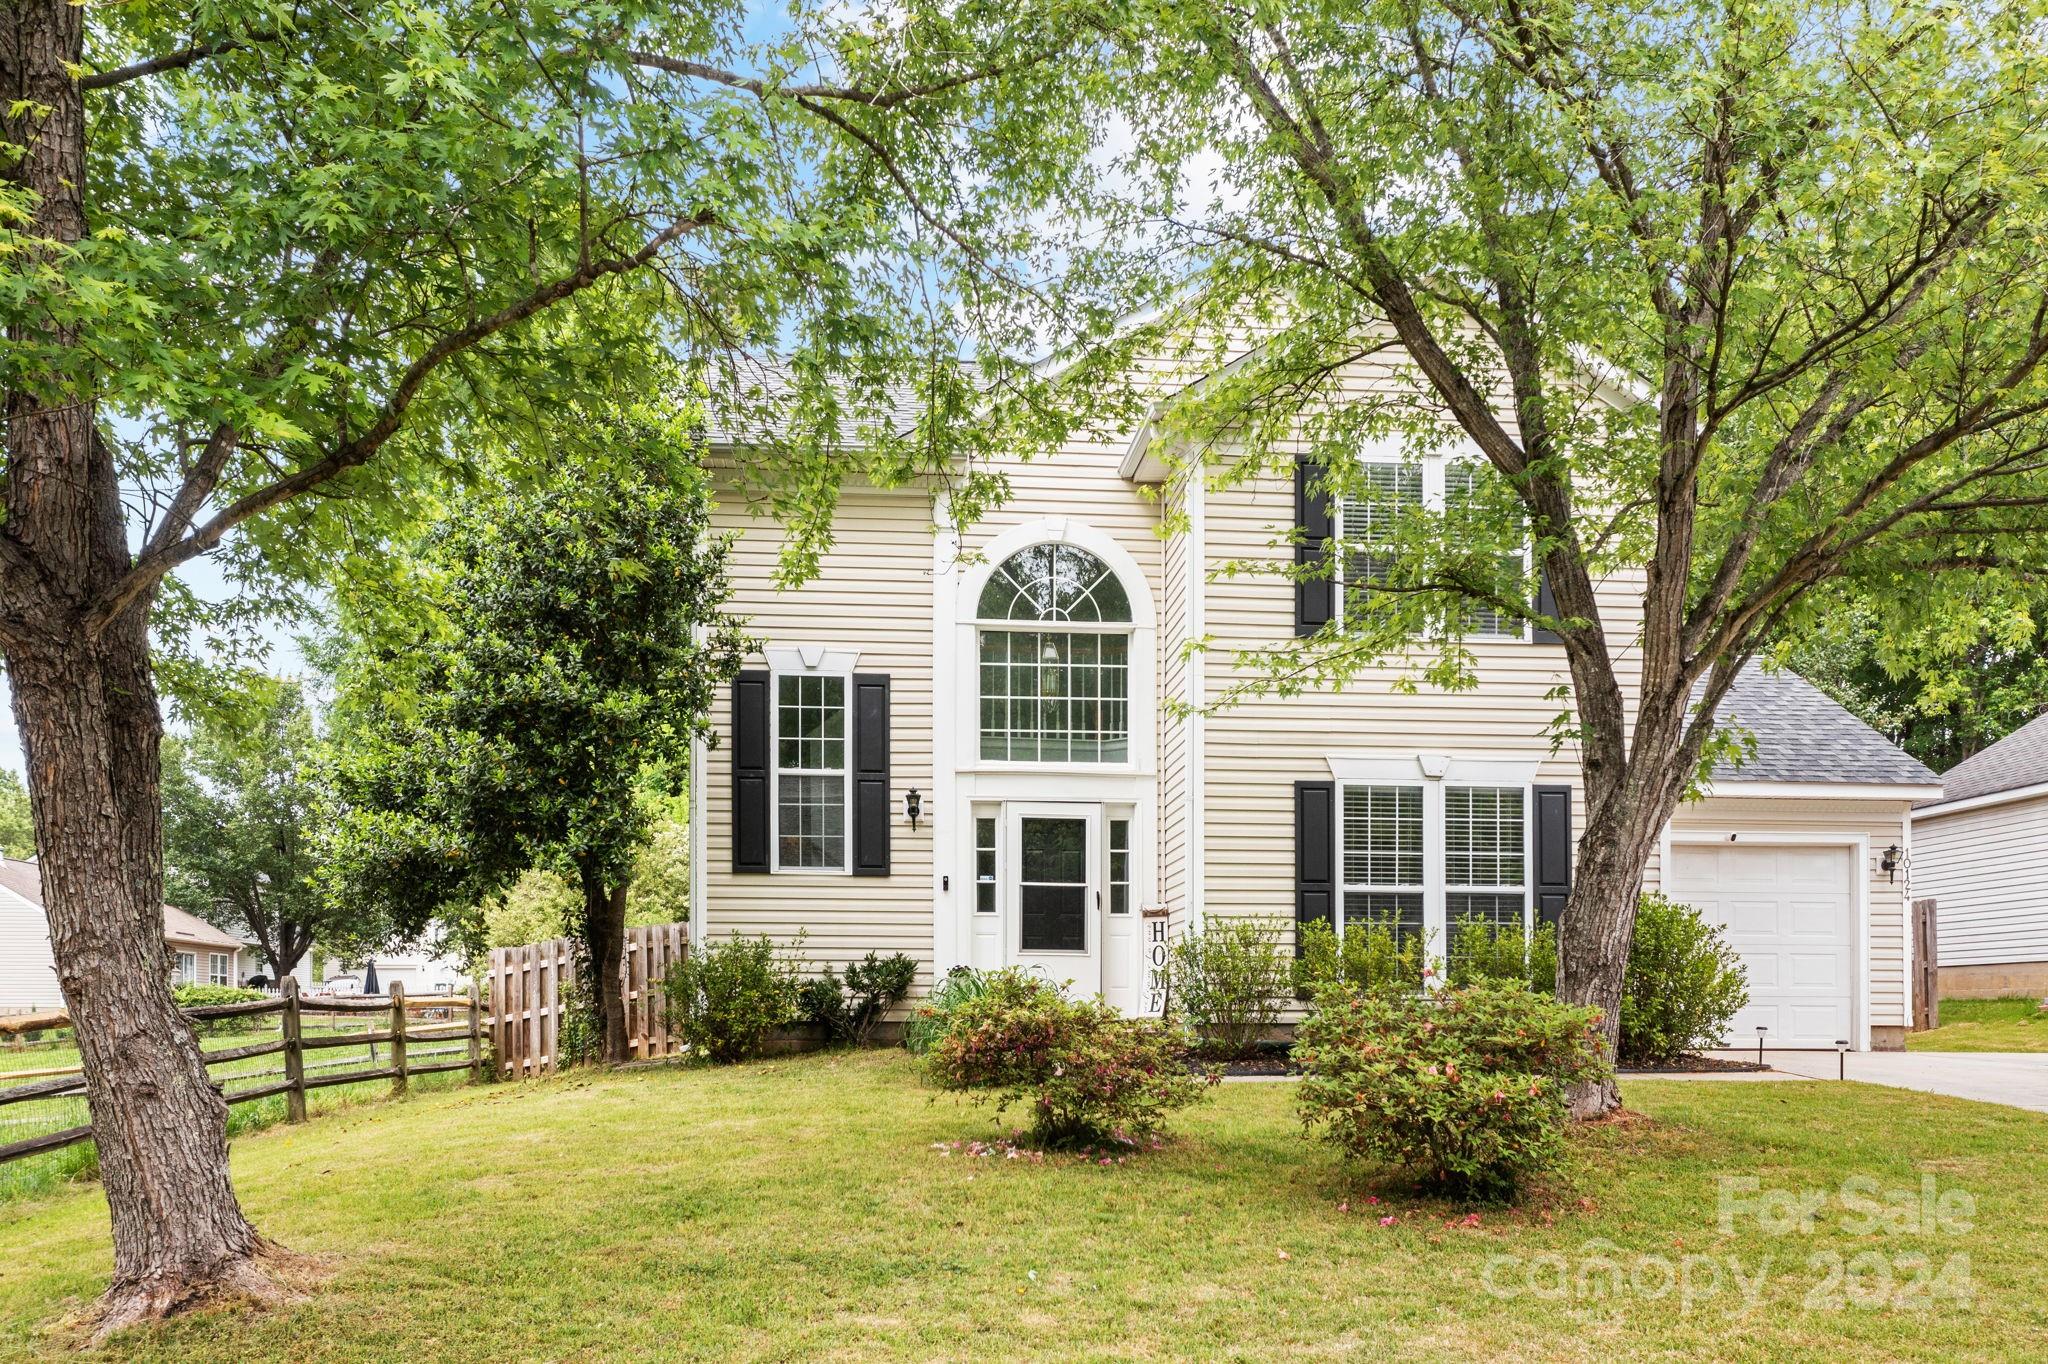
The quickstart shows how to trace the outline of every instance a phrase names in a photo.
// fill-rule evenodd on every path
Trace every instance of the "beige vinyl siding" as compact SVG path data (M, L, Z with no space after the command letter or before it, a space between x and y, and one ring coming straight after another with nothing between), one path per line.
M1905 910L1909 889L1903 873L1895 883L1877 866L1885 847L1906 841L1907 802L1824 797L1754 798L1713 796L1682 806L1672 821L1673 832L1768 834L1781 841L1800 834L1864 836L1869 853L1862 871L1869 913L1869 1020L1873 1027L1895 1027L1907 1024ZM1646 888L1657 888L1661 882L1653 876L1646 879Z
M1913 819L1913 894L1935 899L1940 963L1945 967L2048 961L2048 795L1944 815L1922 813Z
M787 942L804 932L803 954L816 965L857 960L868 951L906 954L921 963L920 990L928 984L933 947L931 822L912 832L902 814L904 794L916 785L929 801L932 788L932 503L924 487L888 490L859 487L844 491L833 542L815 578L792 590L774 583L783 536L777 523L738 505L720 507L713 518L716 528L740 532L731 555L732 610L766 646L821 645L858 651L857 671L891 676L891 874L885 878L802 872L735 875L732 870L730 690L722 689L711 718L719 743L707 750L699 784L705 824L705 932L712 939L763 933ZM766 666L758 654L746 666Z

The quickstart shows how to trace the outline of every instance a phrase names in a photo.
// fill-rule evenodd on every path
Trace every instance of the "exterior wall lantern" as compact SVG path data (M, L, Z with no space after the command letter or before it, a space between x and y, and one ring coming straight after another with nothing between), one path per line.
M918 788L912 787L906 793L904 800L905 812L912 831L917 829L922 810L922 798Z
M1889 881L1896 882L1897 874L1902 865L1903 849L1896 843L1886 848L1881 856L1880 869L1886 872Z

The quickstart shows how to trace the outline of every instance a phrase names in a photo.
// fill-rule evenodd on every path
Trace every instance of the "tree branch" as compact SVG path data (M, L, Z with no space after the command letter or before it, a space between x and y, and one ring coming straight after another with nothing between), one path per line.
M1055 47L1040 50L1015 61L989 63L931 83L886 90L815 83L779 85L701 62L632 49L623 55L633 64L737 89L764 99L773 95L800 100L826 100L858 104L884 110L907 102L954 90L980 81L1027 69L1050 59L1059 49Z
M706 213L676 220L627 256L588 262L504 308L440 338L406 369L374 422L362 433L345 441L322 458L234 501L188 536L140 555L125 575L93 605L87 616L88 637L96 636L175 567L214 548L230 530L256 516L312 490L341 473L367 462L401 427L404 416L426 381L445 363L492 336L612 276L626 274L647 264L665 247L690 232L712 225L715 217Z
M178 51L103 72L88 73L79 79L80 89L90 91L105 89L167 71L186 68L202 60L248 48L258 43L275 41L279 34L269 31L258 31L236 38L194 45Z

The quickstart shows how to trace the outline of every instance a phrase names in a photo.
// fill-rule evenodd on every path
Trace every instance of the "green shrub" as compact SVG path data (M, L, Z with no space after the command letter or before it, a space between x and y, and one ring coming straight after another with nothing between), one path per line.
M669 968L663 980L665 1018L669 1029L698 1053L721 1065L741 1061L756 1055L767 1033L798 1020L798 970L779 957L774 942L766 936L757 938L737 937L691 951Z
M271 997L262 991L231 986L195 983L175 986L172 991L174 1000L180 1010L259 1001ZM276 1026L276 1019L268 1015L260 1015L253 1018L232 1018L198 1021L194 1023L195 1031L202 1037L221 1036Z
M1202 1039L1206 1053L1226 1060L1249 1055L1278 1020L1284 999L1291 991L1293 963L1286 956L1279 931L1269 923L1250 919L1211 917L1200 932L1182 934L1168 952L1168 999Z
M1508 1197L1529 1177L1555 1165L1564 1149L1569 1087L1607 1075L1595 1010L1570 1006L1518 984L1482 982L1425 995L1327 987L1318 994L1311 1015L1298 1027L1294 1058L1303 1070L1297 1101L1306 1128L1355 1157L1391 1162L1415 1172L1427 1186L1453 1196Z
M983 1092L1000 1112L1017 1103L1030 1109L1032 1138L1045 1146L1072 1146L1108 1140L1133 1145L1160 1132L1168 1113L1204 1098L1215 1078L1192 1074L1185 1061L1191 1040L1182 1030L1158 1020L1127 1018L1101 1001L1072 1001L1050 982L1013 969L988 975L978 993L951 1009L949 1026L924 1059L927 1074L943 1089Z
M914 1056L927 1055L948 1030L957 1010L963 1005L981 995L987 987L988 975L968 966L956 966L936 985L927 999L914 1007L905 1028L904 1045Z
M1749 1002L1745 968L1719 928L1708 925L1696 910L1653 892L1641 896L1627 967L1619 1020L1619 1053L1623 1065L1662 1064L1687 1051L1721 1045L1732 1017Z
M1368 993L1413 993L1422 987L1425 970L1422 942L1415 936L1398 934L1391 919L1371 919L1348 925L1341 940L1328 923L1314 922L1302 928L1302 951L1294 967L1297 991L1309 996L1329 986L1347 986Z
M1557 950L1554 926L1540 922L1531 933L1518 924L1497 926L1486 919L1466 918L1452 926L1447 972L1448 984L1461 985L1487 980L1524 983L1540 993L1555 994L1557 980Z
M824 1028L833 1041L855 1046L865 1045L873 1029L891 1007L907 995L915 979L916 961L900 953L883 959L871 950L861 961L847 965L843 980L829 965L821 975L805 980L799 988L799 1014Z

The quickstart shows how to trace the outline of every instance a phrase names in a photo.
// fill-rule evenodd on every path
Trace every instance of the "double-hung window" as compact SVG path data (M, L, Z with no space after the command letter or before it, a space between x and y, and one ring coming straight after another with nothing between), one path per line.
M1504 927L1524 928L1529 904L1525 790L1518 788L1462 787L1445 787L1444 845L1445 923L1453 947L1461 924L1477 921L1494 934Z
M174 980L176 984L189 985L197 983L196 953L180 951L175 953Z
M1345 930L1385 927L1393 931L1398 939L1409 940L1425 932L1427 891L1424 842L1425 834L1424 787L1417 785L1349 785L1344 790L1342 808L1343 917Z
M208 953L209 966L208 979L210 984L218 986L232 985L229 955L220 953Z
M847 680L844 674L782 673L775 676L774 732L775 774L774 796L776 864L781 869L846 871L848 864L847 812L849 799Z
M1425 960L1433 964L1446 958L1462 925L1474 921L1493 934L1506 927L1527 931L1530 914L1528 795L1525 787L1465 785L1435 782L1410 784L1351 782L1343 784L1338 810L1343 932L1388 928L1403 942L1420 940Z
M1474 459L1431 456L1413 460L1367 459L1360 463L1366 486L1363 496L1346 496L1338 503L1335 529L1347 551L1338 564L1339 611L1359 612L1373 591L1392 578L1400 520L1418 508L1445 512L1447 532L1456 535L1461 518L1472 518L1474 535L1486 535L1479 520L1480 508L1495 500L1492 468ZM1464 612L1459 634L1468 639L1521 641L1527 637L1527 621L1475 603ZM1529 552L1527 545L1502 557L1503 581L1519 581L1528 574Z

